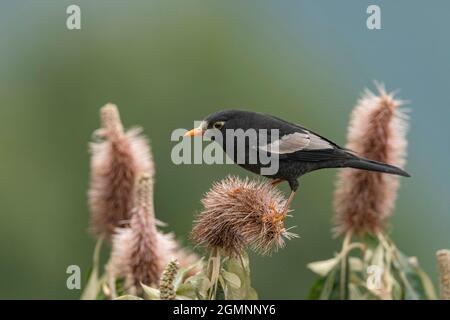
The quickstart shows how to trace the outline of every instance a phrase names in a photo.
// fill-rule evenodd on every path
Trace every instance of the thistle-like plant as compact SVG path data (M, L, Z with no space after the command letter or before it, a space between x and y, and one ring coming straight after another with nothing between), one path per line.
M434 288L429 278L419 266L417 258L405 256L395 245L388 235L387 222L393 211L399 185L399 177L391 175L354 169L340 169L335 195L335 234L344 236L342 250L331 259L310 263L309 268L320 276L310 292L310 299L435 299ZM404 166L407 142L405 136L407 126L406 117L400 108L402 101L395 99L394 94L388 94L382 85L378 85L378 95L367 90L353 110L348 131L348 142L346 147L363 157L399 166ZM360 252L357 256L354 251Z
M346 148L366 158L402 167L405 163L407 141L405 137L407 126L407 117L401 108L403 101L396 99L393 94L388 94L382 85L378 85L379 94L375 95L372 91L366 90L354 109L351 116L348 132ZM340 169L338 176L334 205L335 209L335 233L342 235L349 231L358 234L374 234L385 231L387 221L394 209L399 183L399 176L362 170L350 169Z
M124 133L117 107L110 104L101 109L102 127L95 133L104 139L91 145L92 154L91 167L91 184L89 192L89 201L91 209L91 226L94 232L100 235L95 249L93 270L82 296L83 299L110 298L125 294L142 294L142 286L158 285L165 266L172 259L177 259L181 267L187 269L183 279L194 274L201 269L197 256L182 248L171 233L163 233L156 226L163 224L156 219L153 202L154 174L154 166L149 146L144 137L135 130ZM106 274L100 276L99 257L103 238L111 239L112 247L110 258L106 268Z
M212 299L220 297L242 299L251 299L256 298L256 293L250 286L250 274L248 260L245 250L249 248L261 254L268 254L284 245L284 239L289 239L296 236L285 228L284 223L285 215L281 213L286 201L280 192L269 183L244 180L234 177L229 177L213 185L202 200L203 209L198 215L193 228L191 238L200 246L205 247L210 255L203 278L203 298Z
M108 104L101 108L101 128L95 131L93 135L95 139L90 145L91 157L91 174L90 187L88 193L88 200L91 213L91 230L95 234L109 239L114 234L116 227L126 227L131 217L131 211L133 204L133 193L136 177L140 174L145 173L152 177L154 173L154 167L150 150L147 140L141 134L141 129L137 128L125 131L121 122L119 112L116 106L112 104Z
M132 215L130 226L126 228L118 228L113 238L111 257L107 269L109 274L110 286L113 292L115 284L118 279L124 279L123 289L128 292L134 294L141 292L141 284L149 286L156 286L159 282L165 266L173 259L177 259L182 267L187 267L196 262L196 256L182 249L175 240L173 234L167 234L163 233L157 229L153 206L153 187L152 179L147 175L142 175L138 180L135 193L135 204Z
M143 175L138 180L135 193L135 204L132 215L130 226L126 228L118 228L113 238L113 242L111 257L108 268L111 277L115 279L121 278L125 280L125 289L134 292L140 287L140 283L151 285L157 284L166 264L170 258L169 256L173 251L173 243L162 234L157 231L151 198L152 194L150 178L148 175Z
M197 217L191 235L194 242L212 251L217 249L230 256L238 256L248 247L259 253L265 255L284 246L285 240L296 236L284 227L284 217L281 213L286 200L281 193L268 182L250 181L248 178L244 180L231 176L214 184L202 200L203 209Z

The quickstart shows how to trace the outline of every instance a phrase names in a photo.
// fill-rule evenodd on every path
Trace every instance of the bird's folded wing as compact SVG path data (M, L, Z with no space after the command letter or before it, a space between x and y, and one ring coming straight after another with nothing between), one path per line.
M352 156L344 150L340 149L324 149L320 150L308 150L300 151L287 155L287 153L283 159L287 159L299 161L314 162L322 161L337 160L343 160L351 158Z
M268 152L279 154L287 154L294 153L299 151L316 150L332 150L336 148L331 143L319 136L307 131L304 132L296 132L283 135L280 139L273 141L267 145L259 146L259 149Z

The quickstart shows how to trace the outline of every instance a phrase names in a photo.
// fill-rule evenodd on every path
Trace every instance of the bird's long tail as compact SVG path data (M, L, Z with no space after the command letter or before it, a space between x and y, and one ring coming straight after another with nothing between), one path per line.
M345 161L345 167L347 167L366 170L386 173L403 176L410 177L410 175L405 171L395 166L372 160L356 157Z

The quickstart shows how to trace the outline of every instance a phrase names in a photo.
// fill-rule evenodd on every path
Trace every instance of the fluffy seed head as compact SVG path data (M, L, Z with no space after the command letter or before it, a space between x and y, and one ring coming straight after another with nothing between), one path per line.
M404 102L394 98L394 93L387 93L382 85L378 85L378 96L367 89L358 102L352 113L348 131L346 147L362 157L402 167L405 163L407 142L405 137L407 126L405 114L399 108ZM338 235L351 230L358 234L367 233L375 233L385 229L386 221L393 211L399 185L399 177L393 175L353 169L340 169L335 196L336 226L335 230Z
M145 173L153 178L154 168L149 146L145 138L140 135L140 129L134 129L124 132L117 107L111 104L107 104L100 110L102 126L94 135L101 140L90 143L91 156L91 175L90 188L88 193L89 205L91 213L91 229L95 235L103 235L109 238L117 227L127 225L131 216L131 210L133 203L133 192L136 176L140 173Z
M161 241L156 229L155 220L151 198L152 197L150 177L145 175L139 179L137 184L135 205L129 228L122 228L117 230L117 234L113 238L113 247L110 266L116 277L124 277L126 280L126 287L138 286L142 283L149 285L153 285L157 284L166 262L164 249L162 246L165 242Z
M153 181L150 176L144 174L138 178L135 194L135 198L131 221L129 227L123 228L117 228L115 234L112 239L112 249L111 258L107 268L110 275L114 278L121 278L125 279L125 289L140 289L140 283L151 286L157 286L164 268L171 259L177 259L182 267L186 267L195 263L197 259L196 255L190 253L181 248L174 238L173 234L164 234L157 230L153 202ZM192 270L191 275L198 270Z
M192 238L196 243L209 249L217 248L229 255L239 255L247 246L262 254L266 254L283 246L285 238L289 239L296 235L287 231L284 225L284 217L281 213L286 201L280 192L268 182L249 181L248 179L242 180L236 177L229 177L213 185L202 200L203 209L197 217L191 234Z

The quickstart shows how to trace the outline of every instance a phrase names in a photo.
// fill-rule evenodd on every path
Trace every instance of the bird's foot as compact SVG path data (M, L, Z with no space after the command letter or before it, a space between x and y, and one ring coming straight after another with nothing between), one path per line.
M280 222L284 221L285 217L286 217L286 213L281 212L283 213L278 213L274 215L273 222L277 223Z
M270 212L271 213L264 216L263 217L262 219L264 223L265 222L271 221L273 223L277 223L281 222L285 219L286 215L285 213L278 211L278 209L276 208L274 203L273 202L269 204Z
M270 222L274 224L276 224L281 222L285 220L286 215L275 210L274 210L269 214L265 215L262 217L262 221L265 223Z

